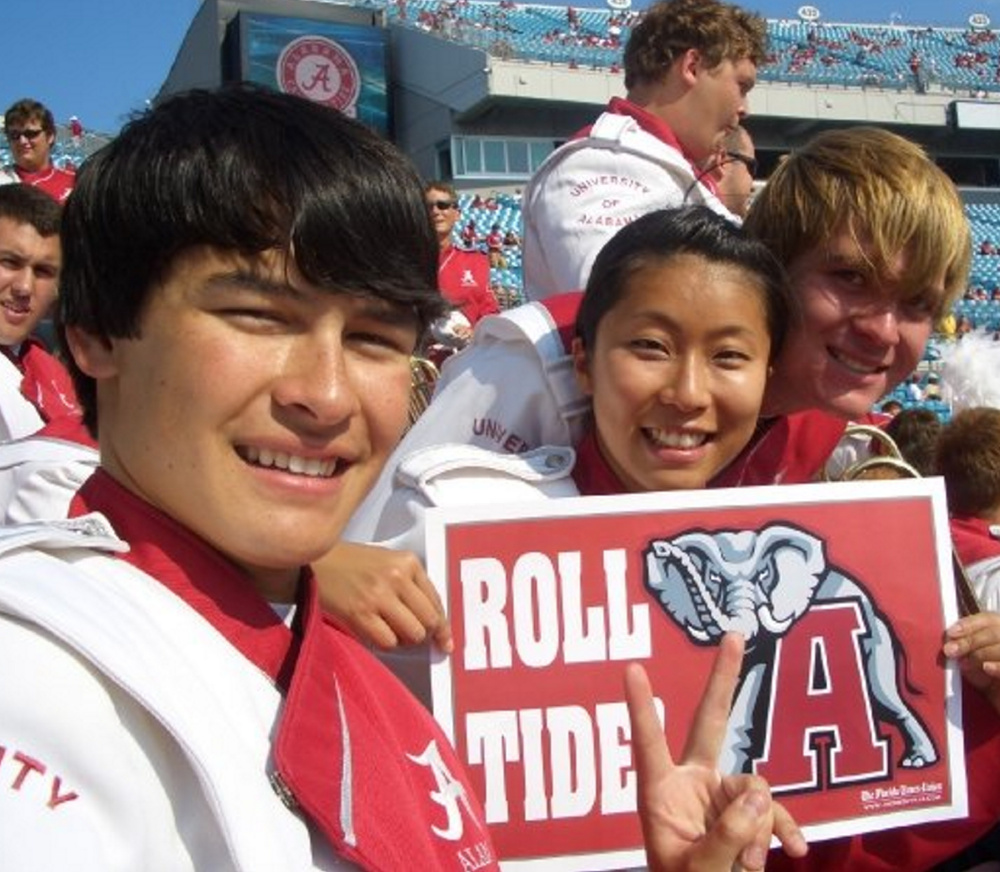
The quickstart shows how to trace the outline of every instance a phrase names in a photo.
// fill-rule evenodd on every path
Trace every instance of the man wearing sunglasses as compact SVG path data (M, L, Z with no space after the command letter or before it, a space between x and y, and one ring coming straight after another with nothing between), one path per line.
M747 130L742 125L727 135L718 154L714 159L715 163L714 173L718 197L729 211L741 218L745 217L750 204L753 185L758 167L753 142Z
M436 341L452 349L463 347L471 336L472 328L483 316L499 312L498 302L489 289L490 265L487 255L477 250L464 250L453 245L453 229L461 214L456 190L446 182L436 180L427 183L424 190L424 198L439 244L438 284L442 294L455 308L453 315L431 328Z
M4 117L4 131L14 162L0 170L0 184L23 183L40 189L60 203L64 202L74 185L75 174L57 167L51 162L51 150L56 138L54 118L50 110L40 102L27 98L18 101L8 108Z

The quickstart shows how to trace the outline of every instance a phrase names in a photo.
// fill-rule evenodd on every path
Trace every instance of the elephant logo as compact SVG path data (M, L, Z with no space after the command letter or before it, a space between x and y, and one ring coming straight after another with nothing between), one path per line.
M773 754L773 698L779 686L776 666L795 624L830 624L830 615L851 616L850 655L837 662L855 661L858 694L870 715L869 762L848 777L842 755L832 755L841 767L839 780L869 780L888 776L888 743L876 728L877 720L895 725L905 745L897 764L907 769L931 766L940 756L925 726L900 691L900 677L906 675L902 649L885 616L878 611L874 599L860 583L828 562L823 540L793 524L777 522L756 530L689 530L671 538L651 540L643 554L645 587L667 614L697 645L714 645L725 632L736 631L745 636L747 650L730 720L726 748L720 764L730 771L762 771L762 767ZM801 651L810 657L812 687L801 697L807 704L823 695L815 689L834 674L823 638L812 638ZM833 716L825 713L824 729L832 732L836 748L846 741ZM788 781L789 789L807 789L819 777L814 775ZM842 677L851 669L842 669L837 674ZM908 693L917 692L904 681Z

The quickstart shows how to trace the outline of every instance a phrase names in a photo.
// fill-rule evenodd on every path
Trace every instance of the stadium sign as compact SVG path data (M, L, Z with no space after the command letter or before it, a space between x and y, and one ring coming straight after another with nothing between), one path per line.
M606 0L607 6L612 9L621 11L630 9L632 5L632 0Z
M334 108L356 118L356 105L360 91L361 78L356 64L348 51L332 39L311 35L293 40L282 52L277 62L277 78L282 90Z
M803 5L798 8L797 13L800 18L804 21L810 22L814 22L819 20L821 16L821 12L816 6L808 5Z
M974 13L969 16L968 21L970 27L978 29L985 29L990 27L990 19L988 15L984 13Z

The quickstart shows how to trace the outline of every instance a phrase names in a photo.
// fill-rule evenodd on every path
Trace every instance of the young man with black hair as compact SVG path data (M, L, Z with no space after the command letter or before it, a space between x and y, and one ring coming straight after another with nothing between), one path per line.
M406 424L410 353L444 304L435 287L437 248L418 179L402 155L357 123L306 100L253 89L177 95L126 126L113 142L84 165L64 217L63 330L87 423L99 438L100 467L78 492L64 521L6 527L0 539L0 780L0 837L5 865L20 870L105 870L496 869L497 864L479 805L449 743L429 715L363 648L322 615L309 563L330 551ZM741 645L725 642L693 737L679 767L672 764L639 669L629 670L626 687L633 715L640 812L653 866L674 869L762 868L773 827L799 852L801 838L757 777L720 778L713 764L740 663Z

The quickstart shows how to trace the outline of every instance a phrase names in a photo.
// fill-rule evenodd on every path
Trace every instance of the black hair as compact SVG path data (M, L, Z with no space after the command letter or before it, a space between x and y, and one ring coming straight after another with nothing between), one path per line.
M10 184L0 186L0 218L7 218L19 224L31 225L41 237L49 237L59 234L62 211L60 205L51 197L37 188L24 184Z
M631 275L652 263L659 263L681 254L693 254L712 262L729 264L748 272L760 282L770 340L770 360L774 361L782 346L795 308L793 295L783 268L762 243L749 237L735 224L704 206L687 206L647 213L618 231L601 250L595 259L576 320L575 331L587 350L594 348L599 322L622 298Z
M362 124L317 103L258 87L243 84L180 94L133 118L113 141L83 163L63 217L63 267L60 298L61 325L78 327L100 338L137 337L143 307L181 253L200 245L252 256L270 249L284 250L307 281L332 292L376 297L411 310L421 333L446 307L437 288L438 243L426 210L420 179L405 155ZM70 368L90 429L96 424L96 385L70 361Z

